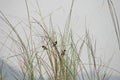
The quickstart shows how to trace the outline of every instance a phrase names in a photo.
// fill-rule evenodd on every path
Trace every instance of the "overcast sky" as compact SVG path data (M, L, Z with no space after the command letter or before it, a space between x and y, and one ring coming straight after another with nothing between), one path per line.
M73 14L72 18L73 22L71 27L72 27L74 34L81 36L81 34L83 34L85 27L85 23L86 21L86 25L89 30L91 35L93 36L96 41L97 45L97 53L107 61L114 53L114 57L112 61L111 67L112 67L120 71L120 65L119 60L120 62L120 56L115 34L114 29L114 28L111 17L109 11L108 7L107 0L75 0L75 3L73 9ZM67 14L70 7L71 1L72 0L38 0L41 11L44 17L48 16L49 14L53 12L53 20L55 24L60 26L61 28L64 23L64 18ZM11 18L11 20L14 19L27 19L26 14L27 16L26 11L25 1L23 0L0 0L0 9L3 13ZM37 10L36 1L37 0L28 0L28 4L30 5L30 9L31 15L36 17L35 15ZM112 0L115 6L117 13L117 15L120 23L120 0ZM2 28L3 27L1 21L0 24L0 28ZM0 56L3 52L5 51L1 52L0 51Z

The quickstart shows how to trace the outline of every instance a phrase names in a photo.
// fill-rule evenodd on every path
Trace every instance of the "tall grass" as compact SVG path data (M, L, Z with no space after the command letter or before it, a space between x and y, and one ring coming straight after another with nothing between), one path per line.
M0 65L0 80L4 80L3 69L3 61Z
M49 26L45 24L42 17L42 21L38 21L37 19L30 16L29 10L29 6L27 2L27 0L25 0L27 10L28 20L28 25L25 25L25 27L28 27L28 32L23 28L26 42L20 35L22 33L19 33L15 27L3 13L4 12L0 11L0 19L1 19L10 27L12 31L15 35L15 37L10 37L16 44L16 45L20 52L19 51L20 54L13 56L16 57L18 59L20 70L19 76L14 78L17 80L105 80L112 75L111 74L110 70L115 71L115 70L109 67L109 64L102 64L102 62L98 62L96 58L96 42L91 39L89 32L87 29L84 37L81 41L75 41L72 30L71 29L71 21L72 11L74 4L74 0L72 0L69 13L65 24L64 31L62 31L56 32L53 25L52 17L50 14L49 19ZM37 26L37 30L38 30L44 33L41 34L43 35L39 34L41 36L37 36L37 40L34 35L33 37L34 31L34 25ZM85 53L85 48L87 51L88 59L88 63L84 63L86 62L82 60L81 54ZM40 42L39 46L38 47L38 43L35 42ZM39 9L39 5L37 3L38 7ZM49 29L47 28L50 27ZM41 12L40 15L41 16Z
M118 43L119 48L120 50L120 29L119 22L115 8L113 2L111 0L107 0L109 8L109 9L113 23L116 35Z

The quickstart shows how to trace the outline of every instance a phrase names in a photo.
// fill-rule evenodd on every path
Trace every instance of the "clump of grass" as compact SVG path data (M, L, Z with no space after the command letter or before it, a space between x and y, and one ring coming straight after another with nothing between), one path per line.
M27 8L28 20L28 25L24 25L28 27L28 32L23 28L25 36L26 42L24 40L20 35L13 24L11 24L7 17L1 12L0 11L1 15L0 18L9 26L16 36L17 37L9 37L15 42L20 54L13 57L16 57L18 59L20 68L20 73L21 78L15 77L16 80L46 80L46 75L48 78L48 80L106 80L109 75L111 76L109 70L109 65L104 65L96 60L96 43L93 43L93 42L87 29L84 37L81 43L78 41L76 42L74 38L73 33L70 27L71 25L71 21L72 11L74 4L74 0L72 0L71 6L65 26L65 28L63 32L59 30L59 33L57 33L54 29L52 18L51 14L49 17L49 25L50 29L48 29L48 26L43 22L45 21L39 21L36 19L32 17L32 21L29 12L29 7L26 0L25 0ZM81 57L81 53L82 54L85 52L83 48L86 48L87 50L88 58L89 62L85 64ZM35 27L33 28L34 25L37 26L37 30L43 31L43 34L37 37L37 40L34 35L33 37ZM37 42L38 42L41 41L40 44L36 43ZM14 38L18 37L17 38L17 39ZM41 17L41 12L40 15Z

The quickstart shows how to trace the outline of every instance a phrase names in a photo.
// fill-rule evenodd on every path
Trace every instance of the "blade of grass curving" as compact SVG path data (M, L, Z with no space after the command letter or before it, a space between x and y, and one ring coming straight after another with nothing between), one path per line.
M107 0L109 8L109 9L112 19L114 26L115 31L118 43L119 48L120 50L120 28L118 19L114 5L112 1L111 0Z

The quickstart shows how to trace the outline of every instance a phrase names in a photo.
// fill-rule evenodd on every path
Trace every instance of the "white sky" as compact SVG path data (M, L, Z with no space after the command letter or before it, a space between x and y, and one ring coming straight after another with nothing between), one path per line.
M73 30L74 34L79 36L84 33L85 19L86 16L86 25L89 30L91 35L96 39L97 45L97 53L107 61L113 54L115 54L112 62L111 67L112 67L120 71L120 62L119 64L120 58L120 52L119 52L117 43L116 38L114 31L114 27L111 19L110 14L108 9L107 0L75 0L75 3L73 9L73 13L72 20L73 18L73 23L71 23ZM49 13L54 12L53 16L53 20L55 24L60 26L61 28L64 23L65 16L66 16L70 6L71 0L38 0L43 16L48 16ZM0 0L0 10L8 16L12 18L19 19L26 19L26 12L25 1L23 0ZM37 7L35 3L35 0L28 0L32 14L30 15L35 16ZM112 0L115 5L119 21L120 21L120 0ZM0 28L4 27L2 26L1 25L3 24L0 23ZM4 53L0 52L0 55ZM0 36L1 38L1 34Z

